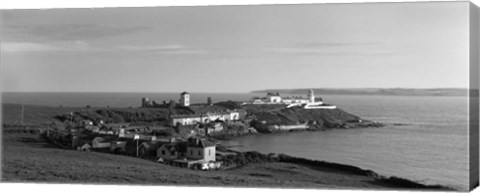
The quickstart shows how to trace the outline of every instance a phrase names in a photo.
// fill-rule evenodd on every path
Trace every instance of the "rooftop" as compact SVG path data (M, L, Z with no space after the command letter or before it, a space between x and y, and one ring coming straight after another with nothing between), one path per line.
M273 93L274 92L269 92L268 91L267 96L280 96L279 92Z
M193 147L203 147L201 148L210 147L214 147L217 145L211 141L206 139L190 138L188 144L188 146Z

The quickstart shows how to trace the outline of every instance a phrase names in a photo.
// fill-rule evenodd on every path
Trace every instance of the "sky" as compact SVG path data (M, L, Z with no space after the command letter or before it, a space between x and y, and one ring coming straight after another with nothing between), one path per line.
M423 3L320 4L314 5L211 6L128 8L1 10L1 79L2 91L71 92L244 92L263 89L312 88L425 88L468 87L468 2L447 2Z

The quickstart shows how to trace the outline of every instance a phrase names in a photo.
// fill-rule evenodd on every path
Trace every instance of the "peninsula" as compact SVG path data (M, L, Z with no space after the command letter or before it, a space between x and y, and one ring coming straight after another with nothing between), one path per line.
M146 184L211 185L297 187L305 188L324 187L397 188L421 188L451 190L450 188L438 185L425 185L401 178L380 176L375 172L352 166L293 157L281 154L264 154L257 152L238 152L222 146L219 140L223 140L243 135L257 135L278 132L305 131L321 131L329 129L348 129L370 127L381 127L382 123L366 120L342 110L335 105L325 103L322 98L315 97L313 90L309 90L304 97L281 97L279 93L268 93L266 97L256 97L249 101L224 101L213 103L211 98L207 98L206 103L190 104L190 93L182 92L178 101L172 100L159 103L143 97L139 108L58 107L28 106L12 104L3 104L4 115L3 120L4 162L2 178L7 181L98 183L120 183L124 182ZM22 123L17 123L15 116L22 112ZM209 170L207 173L194 170Z

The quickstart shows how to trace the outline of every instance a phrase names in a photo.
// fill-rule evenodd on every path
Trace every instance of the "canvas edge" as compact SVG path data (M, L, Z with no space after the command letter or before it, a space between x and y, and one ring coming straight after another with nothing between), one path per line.
M473 190L475 188L479 185L479 94L479 81L480 83L479 74L479 63L480 59L479 50L479 20L479 8L471 2L469 4L469 52L469 99L469 113L470 117L469 124L469 190Z

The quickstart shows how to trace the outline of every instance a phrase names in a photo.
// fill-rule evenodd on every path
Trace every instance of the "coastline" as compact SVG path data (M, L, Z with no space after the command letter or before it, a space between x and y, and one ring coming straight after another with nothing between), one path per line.
M256 184L255 179L268 177L275 179L277 175L283 180L291 182L285 184L285 187L291 188L302 187L328 187L329 185L324 183L333 183L342 182L337 179L323 174L331 174L337 172L341 173L341 179L346 179L353 180L352 186L379 188L379 187L388 188L424 189L439 190L455 190L452 188L440 185L426 185L402 178L381 176L374 172L369 170L364 170L355 166L312 160L305 158L298 158L282 154L280 161L272 162L251 163L232 170L224 170L220 172L228 176L237 176L238 173L243 174L251 168L257 168L247 174L247 179L246 184L234 182L226 182L229 177L214 178L217 182L211 181L207 182L213 186L219 183L224 184L230 184L236 186L242 186ZM16 128L11 128L16 125L2 125L2 130L4 146L9 146L11 141L16 146L23 146L18 151L27 151L43 158L42 154L49 155L49 151L53 150L57 153L48 157L52 159L69 159L57 152L63 152L67 155L75 157L85 155L84 152L79 152L71 150L60 149L57 147L51 148L51 142L43 144L41 148L31 148L31 141L39 141L34 131L41 126L40 121L25 127L20 126ZM32 168L26 167L18 168L17 165L22 163L12 163L11 156L5 156L2 178L8 181L19 181L36 182L31 177L22 175L34 171L24 172ZM83 181L76 177L75 173L80 171L69 171L67 168L66 174L59 178L55 173L52 164L54 160L50 162L41 162L46 165L35 167L41 167L47 174L45 182L61 182L62 180L90 183L99 183L88 180ZM99 162L104 158L108 160L117 159L134 159L144 164L149 161L148 165L153 164L152 167L169 167L169 172L165 175L174 176L177 171L183 169L167 166L146 160L124 156L119 157L119 155L107 154L92 152L90 159L98 159L91 156L99 156ZM303 176L320 176L322 183L317 182L313 183L307 179L304 181L299 181L291 176L284 174L298 172L293 168L305 168L300 172ZM12 155L14 160L22 162L29 162L33 159L25 155ZM263 185L279 186L283 186L275 181L266 180L267 182L260 183L257 187L266 187ZM176 184L189 185L190 180L184 180L178 179L174 182L166 180L166 184L172 183ZM53 113L57 113L62 110L83 109L81 108L70 108L46 107L51 109ZM74 161L74 168L82 168L83 162L88 161L82 158L76 163ZM112 168L113 171L108 171L99 179L101 183L109 183L101 180L101 178L106 178L110 175L110 172L116 173L115 168ZM5 148L4 153L11 154L17 154L9 151L17 148ZM297 132L311 132L311 130L303 131L278 131L278 133ZM142 183L144 182L132 179L128 183ZM265 174L255 172L257 169L266 170ZM132 178L144 178L134 173ZM137 170L142 171L148 168L139 167ZM10 166L18 171L9 171ZM343 185L340 184L334 188L341 188ZM34 106L39 109L44 110L41 106ZM200 171L191 171L193 175ZM358 178L366 182L357 182ZM316 131L328 130L324 128ZM4 135L12 131L13 135L10 134ZM349 183L344 185L349 188ZM314 171L310 171L306 169L314 169ZM50 147L44 150L43 147ZM34 157L33 161L38 161ZM212 174L218 173L216 170ZM281 172L271 172L273 171L283 171ZM159 183L152 182L154 185ZM9 137L13 139L6 139ZM23 147L30 147L26 149Z
M213 171L198 171L161 164L151 161L128 156L97 152L86 152L62 149L51 143L39 138L35 128L17 130L2 130L3 151L2 182L78 183L111 184L125 183L159 185L230 186L299 188L339 188L352 187L368 189L394 189L417 190L452 191L456 190L450 187L439 185L426 185L414 181L393 176L389 177L382 176L371 170L365 170L355 166L296 157L283 154L263 154L256 152L238 152L249 160L242 165L223 170ZM111 176L121 176L111 180ZM117 164L111 165L112 160ZM162 171L160 174L153 171Z

